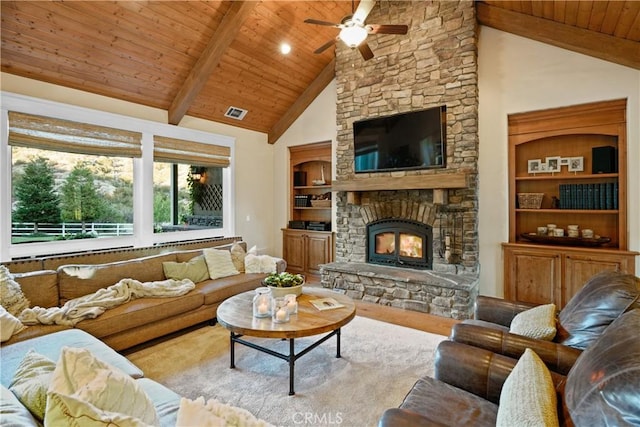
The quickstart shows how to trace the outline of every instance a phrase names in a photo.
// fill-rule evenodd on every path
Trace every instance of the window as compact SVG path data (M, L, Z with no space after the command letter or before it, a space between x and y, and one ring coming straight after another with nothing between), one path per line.
M198 230L223 227L223 198L224 192L223 169L229 166L230 148L221 146L158 136L154 136L154 232Z
M15 244L88 238L98 238L133 235L133 163L131 158L98 156L86 154L64 153L17 146L11 149L12 169L12 186L11 243Z
M0 129L0 259L7 259L128 246L148 246L157 243L234 235L231 212L232 166L234 138L12 94L2 93L0 118L4 124Z

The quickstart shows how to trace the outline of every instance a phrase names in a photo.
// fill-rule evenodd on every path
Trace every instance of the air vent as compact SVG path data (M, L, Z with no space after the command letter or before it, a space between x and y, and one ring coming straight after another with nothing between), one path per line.
M237 120L241 120L244 118L248 111L243 109L231 106L230 106L224 115L226 117L232 118Z

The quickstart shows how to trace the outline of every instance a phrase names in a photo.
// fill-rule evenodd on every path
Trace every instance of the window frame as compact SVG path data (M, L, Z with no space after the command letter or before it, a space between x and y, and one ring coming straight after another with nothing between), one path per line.
M18 258L123 247L144 247L160 243L218 237L235 236L235 223L231 208L235 201L233 177L235 152L235 138L226 135L216 134L87 108L1 91L0 96L0 205L0 260L5 261ZM133 215L134 234L130 236L47 242L12 244L11 239L11 170L11 148L8 144L8 111L13 111L114 128L142 133L142 157L133 159ZM158 233L153 232L153 191L154 135L164 137L229 147L230 151L230 166L223 169L223 228L218 228Z

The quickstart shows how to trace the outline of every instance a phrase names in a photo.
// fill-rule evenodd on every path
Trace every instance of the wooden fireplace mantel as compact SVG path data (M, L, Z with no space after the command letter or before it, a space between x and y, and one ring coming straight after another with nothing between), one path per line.
M468 187L467 176L466 172L452 172L454 173L404 176L394 177L373 177L357 178L345 180L337 180L332 183L332 191L343 191L347 192L348 203L359 204L360 193L368 191L399 190L430 189L434 190L434 203L446 203L446 195L445 191L449 189L464 188Z

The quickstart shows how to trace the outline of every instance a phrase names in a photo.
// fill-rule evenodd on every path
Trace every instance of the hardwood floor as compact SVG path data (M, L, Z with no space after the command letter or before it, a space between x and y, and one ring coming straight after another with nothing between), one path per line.
M431 333L448 336L454 324L458 323L458 320L442 317L420 312L372 303L360 301L355 301L357 315L374 319ZM312 279L310 282L308 277L306 286L320 287L320 283Z
M371 303L356 301L356 314L362 316L394 324L445 336L449 336L452 326L460 321L457 320L420 312Z

